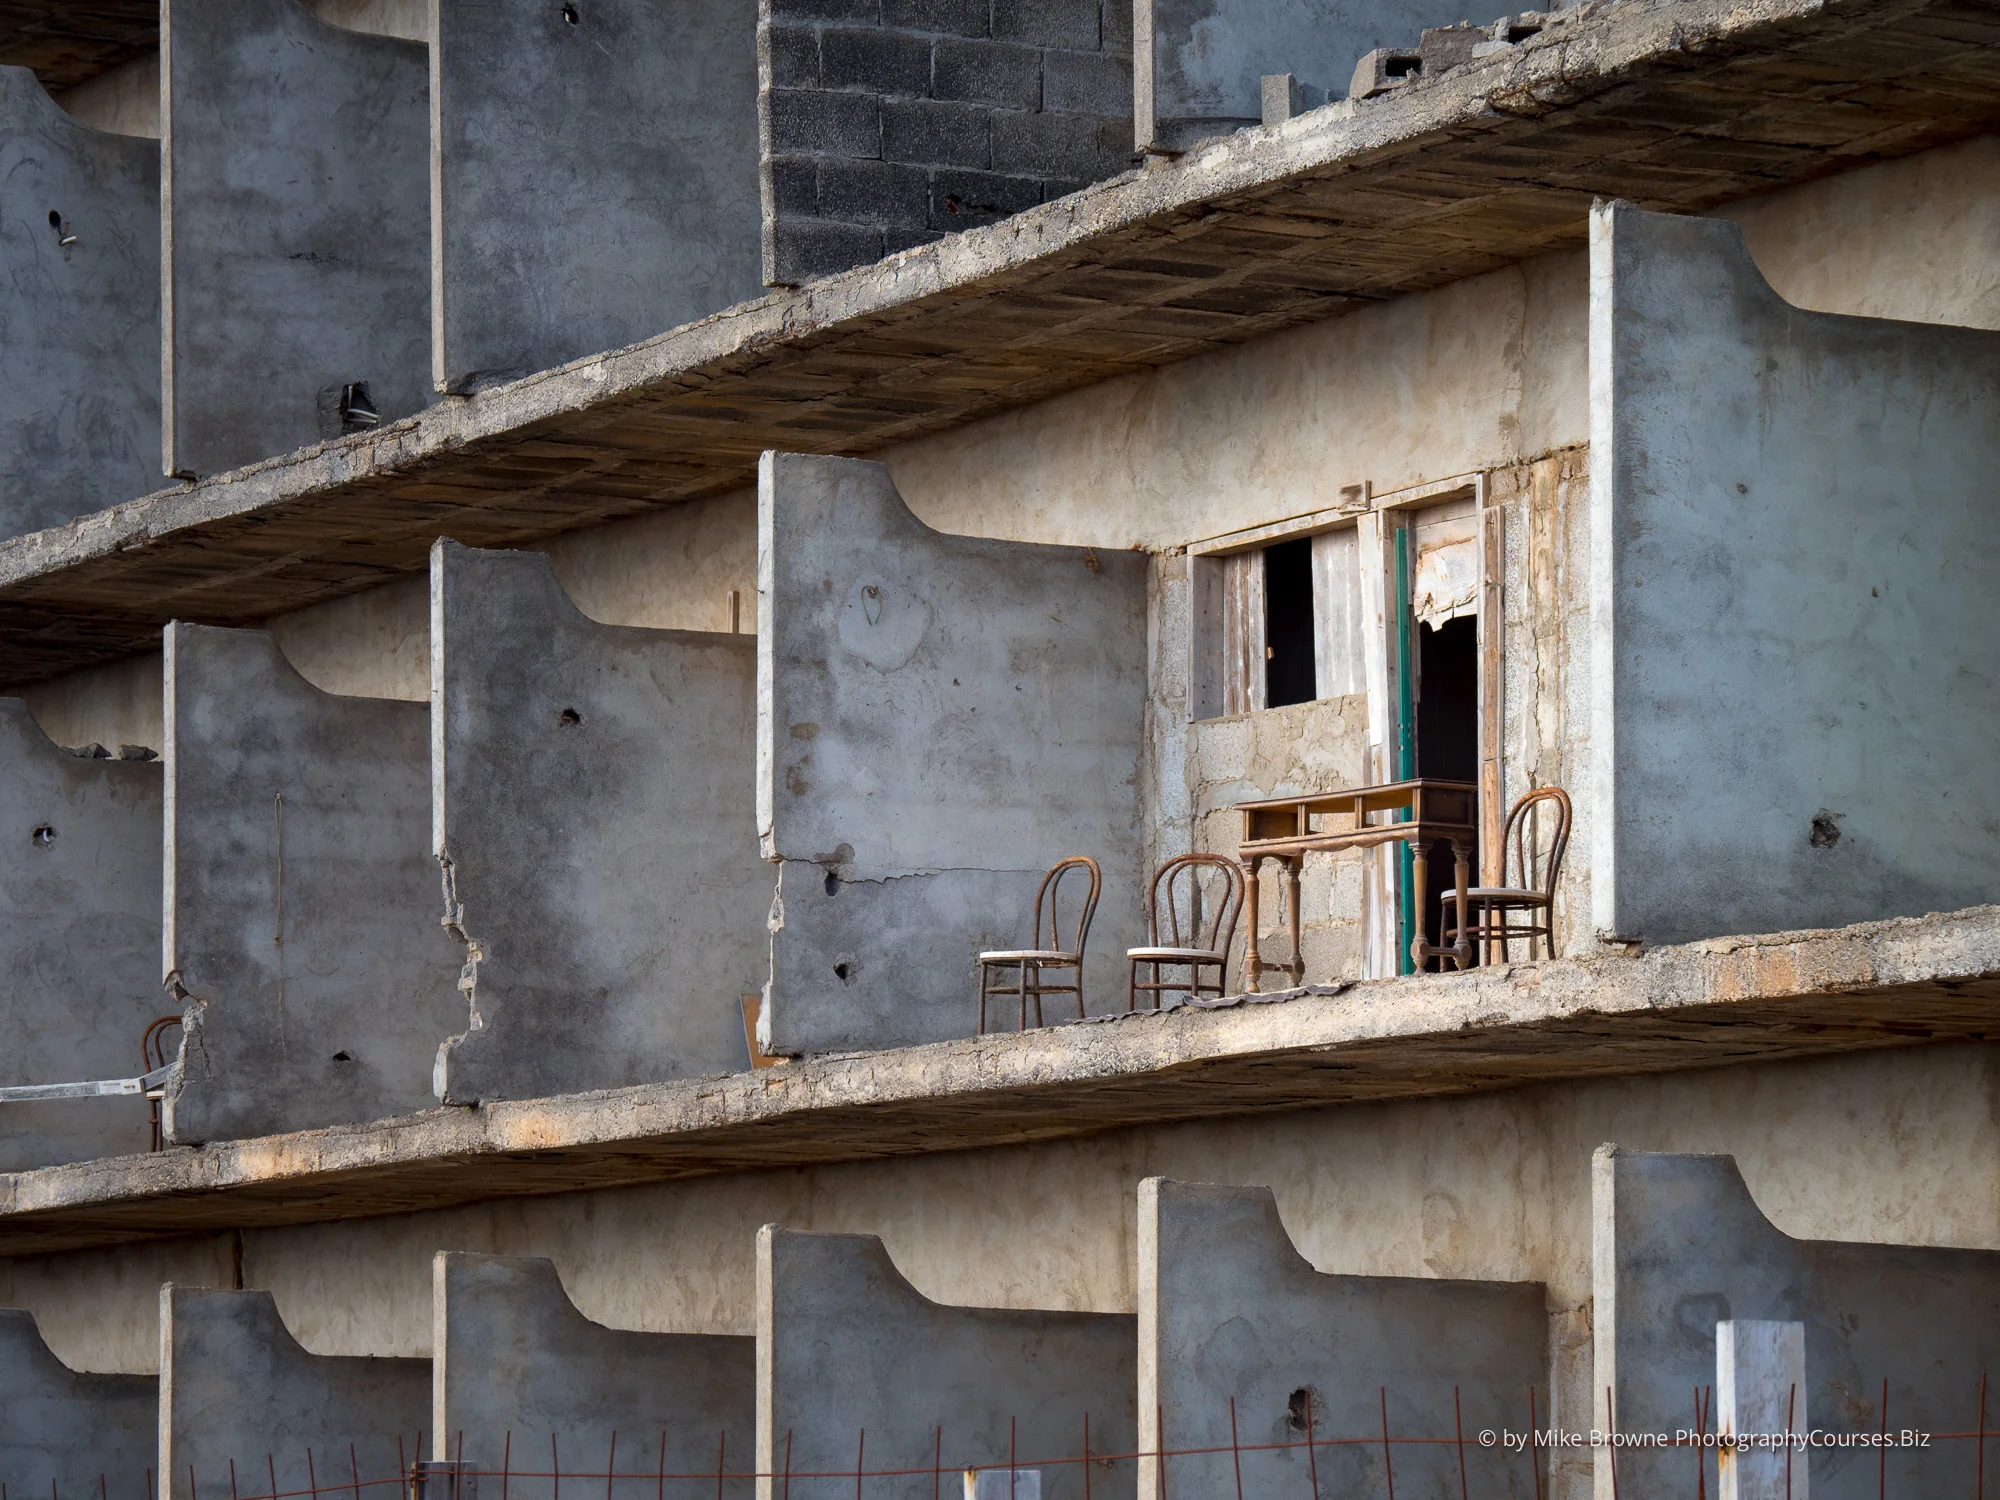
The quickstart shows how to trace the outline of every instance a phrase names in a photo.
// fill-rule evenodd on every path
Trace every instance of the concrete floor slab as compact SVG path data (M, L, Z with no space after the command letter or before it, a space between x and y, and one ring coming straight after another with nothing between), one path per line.
M31 1312L0 1308L0 1477L14 1494L83 1494L96 1489L102 1476L117 1475L122 1482L154 1467L157 1432L158 1380L150 1376L83 1373L68 1368L47 1348Z

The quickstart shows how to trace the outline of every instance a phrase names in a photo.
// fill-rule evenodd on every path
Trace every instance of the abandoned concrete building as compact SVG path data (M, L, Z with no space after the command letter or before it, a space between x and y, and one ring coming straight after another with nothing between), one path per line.
M985 1496L1969 1497L2000 1469L2000 1054L2000 654L1983 613L2000 600L2000 15L1994 0L1601 0L1496 20L1429 0L10 0L0 8L0 1310L0 1495L110 1500L555 1499L565 1479L616 1499Z

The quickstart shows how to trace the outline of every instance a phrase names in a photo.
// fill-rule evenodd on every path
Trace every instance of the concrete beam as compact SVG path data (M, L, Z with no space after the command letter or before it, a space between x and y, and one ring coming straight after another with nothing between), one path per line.
M979 951L1028 945L1036 888L1048 868L1068 855L1094 855L1106 878L1086 966L1086 1000L1098 1014L1123 1006L1125 947L1145 941L1137 773L1144 724L1147 566L1142 556L939 534L909 512L883 465L864 461L770 452L760 466L757 821L766 856L780 861L779 899L772 918L768 1051L806 1053L916 1044L974 1032Z
M439 874L426 837L429 802L428 714L424 705L326 694L299 677L268 632L174 624L165 633L164 711L168 746L165 962L192 1005L184 1070L168 1089L165 1120L175 1143L247 1137L406 1114L432 1103L431 1069L439 1043L464 1023L464 1003L455 986L461 953L437 925Z
M584 616L564 593L545 554L468 549L443 540L432 550L432 785L434 850L445 866L447 923L464 943L472 1028L446 1042L438 1057L437 1096L452 1102L531 1097L740 1070L748 1066L739 999L763 983L772 875L758 855L751 813L754 720L754 641L724 634L602 626Z
M44 1343L32 1312L0 1308L0 1476L11 1492L27 1495L96 1492L101 1478L129 1494L155 1462L159 1381L151 1376L82 1373L63 1364Z
M44 1084L133 1077L143 1073L140 1045L149 1022L176 1008L159 983L162 772L159 762L83 757L52 744L21 701L0 698L0 949L9 979L0 989L0 1085ZM148 1109L143 1098L96 1098L0 1106L0 1168L17 1170L145 1151L149 1141Z
M1167 1460L1166 1493L1227 1494L1239 1471L1247 1493L1290 1494L1314 1482L1329 1494L1373 1494L1390 1480L1408 1494L1456 1494L1462 1483L1493 1496L1530 1497L1542 1492L1529 1454L1477 1445L1480 1430L1527 1431L1530 1387L1540 1391L1539 1413L1549 1412L1548 1322L1541 1285L1321 1274L1292 1245L1269 1188L1191 1184L1150 1177L1139 1184L1139 1450L1223 1449ZM1156 1460L1140 1461L1138 1495L1162 1492ZM1391 1470L1380 1444L1351 1442L1381 1432L1387 1422ZM1462 1427L1468 1439L1464 1449L1436 1442ZM1289 1447L1232 1455L1231 1443Z
M869 1478L867 1492L887 1500L920 1500L933 1494L933 1463L950 1472L981 1467L1083 1454L1086 1412L1094 1452L1131 1453L1134 1436L1135 1320L1128 1315L945 1306L926 1299L899 1272L879 1239L866 1235L804 1234L766 1225L757 1243L757 1427L759 1500L780 1500L787 1486L772 1473L790 1471L789 1494L807 1500L852 1493L857 1459L871 1476L894 1469L923 1472ZM1041 1466L1044 1497L1071 1500L1085 1493L1083 1465ZM1093 1462L1091 1484L1104 1493L1131 1492L1132 1462ZM802 1479L798 1475L843 1471L847 1479Z
M510 7L485 0L433 0L434 379L439 389L467 391L645 339L759 294L761 254L755 0L689 0L669 6L615 0Z
M367 411L393 422L427 404L426 50L421 44L346 30L323 21L294 0L168 0L161 12L165 471L206 476L368 428Z
M1731 1157L1636 1153L1604 1145L1593 1157L1594 1427L1607 1428L1606 1391L1612 1394L1618 1431L1670 1433L1692 1424L1691 1392L1713 1386L1717 1364L1716 1324L1737 1319L1804 1323L1806 1388L1799 1403L1817 1429L1874 1436L1884 1425L1942 1434L1969 1430L1978 1409L1984 1373L2000 1358L2000 1252L1896 1245L1801 1241L1782 1233L1760 1212ZM1892 1492L1940 1495L1971 1488L1979 1460L1975 1442L1940 1438L1926 1446L1887 1451L1856 1447L1826 1447L1812 1454L1812 1490L1824 1500L1874 1494L1884 1474ZM1625 1494L1663 1493L1691 1482L1689 1451L1627 1448L1596 1452L1597 1495L1610 1496L1614 1455L1618 1488ZM1720 1493L1712 1450L1702 1458L1710 1488Z
M158 1412L158 1460L162 1500L190 1500L229 1492L234 1476L240 1493L270 1495L304 1490L316 1482L330 1487L352 1473L379 1483L419 1454L418 1438L426 1423L431 1361L422 1359L316 1356L302 1348L287 1329L269 1292L189 1289L168 1284L161 1288L161 1365Z
M0 297L0 536L15 536L65 522L157 488L159 421L159 156L152 142L90 129L57 107L28 67L0 67L0 177L9 187L0 215L0 250L10 270Z
M613 1330L584 1317L569 1299L551 1260L441 1252L434 1259L433 1453L436 1458L497 1472L511 1432L513 1454L537 1453L554 1432L568 1452L595 1458L607 1453L614 1434L622 1435L619 1473L638 1473L660 1464L665 1475L714 1472L720 1461L734 1474L747 1473L754 1453L756 1351L754 1338ZM509 1493L533 1500L553 1493L548 1480L511 1478ZM735 1478L719 1491L746 1500L752 1482Z
M1783 302L1762 277L1733 222L1651 214L1614 202L1593 214L1591 312L1592 766L1580 824L1588 838L1596 928L1654 942L1953 909L2000 892L1985 827L2000 818L2000 789L1984 771L2000 728L2000 665L1985 628L2000 554L1990 495L2000 463L2000 333L1808 312Z
M34 1254L233 1226L293 1224L438 1209L457 1204L727 1173L1047 1141L1142 1125L1398 1099L1438 1098L1561 1080L1658 1073L1915 1045L2000 1039L2000 907L1871 925L1834 932L1723 940L1633 957L1575 959L1266 995L1225 1009L1178 1010L1097 1024L1000 1035L593 1094L433 1111L401 1120L0 1176L0 1255Z

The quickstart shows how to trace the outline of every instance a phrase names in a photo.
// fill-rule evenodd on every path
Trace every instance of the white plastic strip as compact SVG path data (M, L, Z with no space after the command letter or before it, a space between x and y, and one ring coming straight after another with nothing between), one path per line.
M164 1084L178 1064L170 1063L139 1077L120 1079L38 1085L0 1086L0 1103L27 1102L80 1098L138 1096Z

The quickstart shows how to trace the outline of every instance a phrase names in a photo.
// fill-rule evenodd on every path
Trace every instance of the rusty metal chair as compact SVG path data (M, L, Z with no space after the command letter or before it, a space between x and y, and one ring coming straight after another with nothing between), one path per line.
M1028 1008L1032 1001L1037 1027L1045 1025L1041 999L1048 994L1075 994L1079 1019L1084 1018L1083 961L1089 932L1101 891L1101 871L1096 861L1088 856L1073 856L1060 861L1046 873L1036 893L1031 946L1027 949L980 952L979 1034L987 1032L988 999L1001 996L1018 996L1020 1009L1019 1029L1026 1030ZM1073 910L1072 942L1063 944L1059 902L1065 876L1080 871L1089 877L1080 907ZM1044 982L1048 971L1074 970L1074 984ZM995 975L1006 977L1011 970L1014 985L994 985ZM1041 939L1045 917L1051 946L1043 947Z
M1191 1000L1205 994L1219 997L1225 992L1228 955L1244 898L1245 876L1239 862L1214 854L1188 854L1166 861L1156 872L1148 893L1149 946L1128 949L1128 1012L1134 1011L1141 992L1152 994L1152 1009L1159 1010L1161 993L1185 993ZM1214 871L1222 886L1218 896L1206 901L1201 879L1204 871ZM1188 969L1186 980L1161 979L1161 969ZM1163 942L1161 913L1163 884L1165 889L1166 929ZM1207 967L1216 970L1213 983L1203 983L1201 975ZM1141 966L1151 966L1151 981L1139 980ZM1183 903L1188 914L1185 927L1182 920Z
M148 1074L166 1066L179 1047L169 1048L166 1040L167 1032L184 1027L182 1014L160 1016L149 1024L142 1038L142 1074ZM162 1087L147 1089L146 1096L149 1102L151 1131L150 1150L156 1152L164 1150L162 1110L164 1091Z
M1526 939L1530 961L1534 956L1534 939L1542 938L1548 958L1555 958L1553 904L1571 827L1573 805L1562 788L1550 786L1530 790L1518 799L1510 811L1502 837L1502 881L1518 871L1518 884L1467 888L1467 921L1481 962L1510 961L1509 940ZM1540 848L1541 815L1537 810L1544 804L1553 804L1553 818L1546 850ZM1455 914L1456 889L1442 893L1447 921ZM1444 934L1445 947L1457 940L1458 930L1454 922Z

